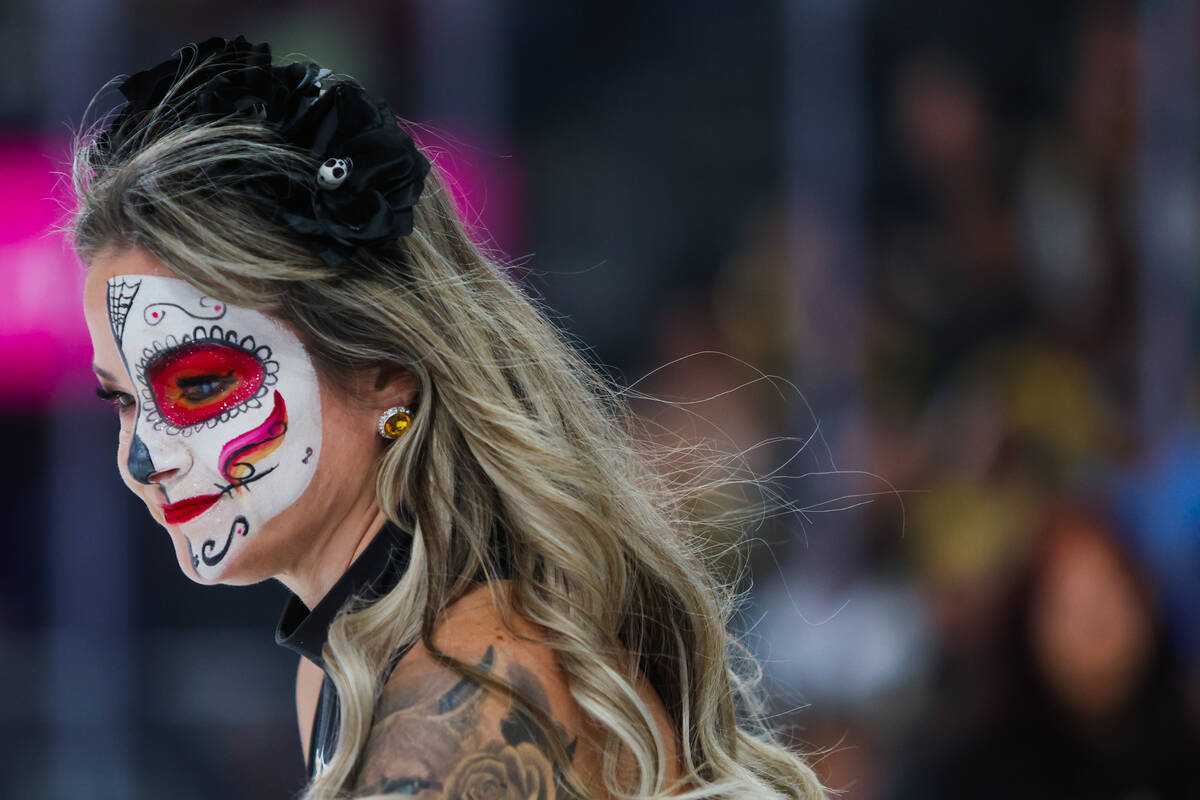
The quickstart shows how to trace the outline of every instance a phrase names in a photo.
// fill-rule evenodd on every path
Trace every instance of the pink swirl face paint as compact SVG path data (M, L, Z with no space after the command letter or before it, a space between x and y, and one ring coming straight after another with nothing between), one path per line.
M232 483L242 482L257 474L256 464L278 449L287 431L287 415L285 403L279 392L275 390L273 410L266 420L256 428L231 440L224 445L220 453L221 473Z

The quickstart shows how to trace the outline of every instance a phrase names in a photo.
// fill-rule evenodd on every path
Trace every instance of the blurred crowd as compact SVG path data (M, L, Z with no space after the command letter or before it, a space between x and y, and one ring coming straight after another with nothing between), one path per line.
M1196 296L1176 375L1187 391L1171 417L1145 422L1145 316L1158 310L1146 302L1144 246L1139 237L1139 168L1144 164L1137 5L1110 3L1016 7L994 19L932 3L882 3L872 16L871 133L863 242L861 409L852 433L832 445L856 456L828 498L870 498L867 507L844 502L831 517L777 520L769 554L756 557L757 636L778 714L829 784L848 798L1200 798L1200 449ZM810 346L788 333L788 226L795 237L798 219L783 212L765 222L686 312L663 316L661 362L706 350L733 352L764 369L788 376ZM775 392L739 391L710 402L708 436L748 446L783 426ZM686 358L655 389L706 398L751 378L742 363ZM800 390L819 389L822 374L801 368ZM815 408L816 418L839 413L829 404ZM1185 268L1197 270L1194 248Z
M1155 3L1016 0L984 12L976 4L913 0L847 3L852 97L858 133L834 131L851 153L854 213L837 217L838 235L788 176L789 113L815 124L809 107L791 108L786 3L644 2L479 4L346 2L337 9L309 2L151 4L102 2L127 23L119 54L93 42L87 80L46 57L79 91L61 101L73 110L110 73L154 62L187 38L244 33L343 66L426 127L422 140L463 161L455 186L482 192L464 201L559 322L619 381L680 406L635 399L635 406L668 441L705 439L736 452L790 504L755 528L741 629L762 662L772 717L846 800L928 800L995 797L1166 800L1200 796L1200 297L1196 292L1197 174L1182 195L1148 183L1145 8ZM15 757L0 765L0 795L72 796L88 784L62 777L90 750L113 770L92 796L268 796L299 787L301 769L290 702L294 661L269 642L281 595L274 587L198 588L178 574L165 540L108 475L114 430L65 400L4 411L9 486L25 486L2 513L12 560L0 566L0 679L41 688L0 701L0 740ZM65 485L124 536L96 549L107 570L73 569L54 539L20 534L64 524L50 502ZM1148 206L1184 230L1186 276L1152 283ZM62 111L12 79L0 91L10 128L60 127ZM128 653L101 663L71 645L70 615L79 607L102 609L88 625ZM6 57L34 46L13 31L48 24L37 3L10 4ZM79 688L62 664L76 655L119 681ZM1183 332L1158 347L1147 330L1162 317ZM90 438L65 437L63 421L89 421ZM194 28L198 10L224 19L219 31ZM1178 390L1164 403L1147 385L1165 377ZM817 16L839 4L795 0ZM92 727L123 726L97 746Z

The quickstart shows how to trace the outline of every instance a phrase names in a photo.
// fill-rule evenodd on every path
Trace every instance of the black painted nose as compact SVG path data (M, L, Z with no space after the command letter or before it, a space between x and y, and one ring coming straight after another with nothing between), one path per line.
M149 478L156 471L149 451L142 439L135 432L131 441L127 463L130 474L134 480L144 484L151 484Z

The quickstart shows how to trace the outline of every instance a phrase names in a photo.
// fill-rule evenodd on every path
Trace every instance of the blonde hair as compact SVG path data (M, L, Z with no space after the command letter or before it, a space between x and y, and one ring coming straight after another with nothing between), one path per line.
M149 114L141 130L114 153L96 146L94 136L78 136L72 171L79 205L70 225L76 249L86 263L105 246L142 246L193 285L217 298L275 315L297 329L322 373L343 385L368 368L389 365L410 369L421 385L411 430L382 457L377 474L377 500L395 521L401 500L415 512L412 566L396 588L372 604L345 611L332 623L324 656L342 705L338 748L303 793L306 800L342 798L353 788L388 658L400 645L417 639L456 670L515 698L549 731L550 720L511 684L440 652L431 641L438 614L468 590L475 576L500 574L492 535L500 535L511 559L511 609L544 629L579 707L604 729L604 790L618 797L823 798L819 782L801 757L783 746L764 720L756 666L727 627L738 595L715 575L706 559L697 499L734 479L704 468L672 473L657 468L666 456L642 432L623 395L574 349L538 307L466 233L435 168L415 209L413 232L393 246L360 252L342 269L332 269L236 186L209 179L230 164L257 174L312 175L317 165L257 122L188 122L166 102ZM651 679L680 734L681 780L665 787L666 749L649 708L635 690L639 669ZM556 737L549 735L573 791L588 798ZM617 773L618 754L637 766L628 784Z

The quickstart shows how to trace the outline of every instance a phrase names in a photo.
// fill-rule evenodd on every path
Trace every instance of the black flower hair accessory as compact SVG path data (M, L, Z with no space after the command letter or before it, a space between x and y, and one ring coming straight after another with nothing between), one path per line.
M128 101L97 141L98 150L117 153L131 138L154 135L145 125L155 118L149 113L161 105L170 106L168 121L181 118L256 120L275 130L282 140L312 157L312 173L297 184L296 178L257 181L251 191L272 208L275 215L309 242L318 256L331 267L341 267L357 247L393 242L413 230L413 207L420 196L430 165L384 101L373 98L356 84L345 80L327 81L332 72L308 61L272 67L269 44L250 44L242 35L231 41L216 37L182 48L173 58L129 77L118 87Z

